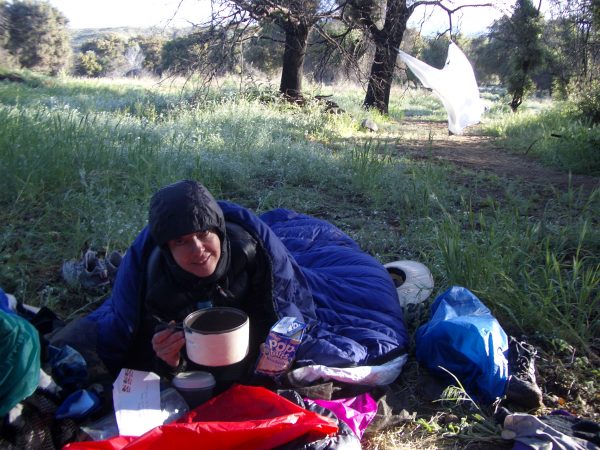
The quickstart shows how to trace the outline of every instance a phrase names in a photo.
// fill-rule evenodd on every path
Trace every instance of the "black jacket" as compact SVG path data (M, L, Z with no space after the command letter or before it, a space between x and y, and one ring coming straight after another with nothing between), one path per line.
M267 260L263 250L253 237L238 224L226 223L226 238L229 243L230 263L224 275L212 284L181 282L171 270L166 249L157 246L149 256L143 283L140 321L128 359L133 369L158 371L162 375L168 374L170 368L155 356L151 343L152 337L161 326L161 322L175 321L180 323L191 313L205 306L227 306L241 309L247 313L250 318L250 353L248 360L253 359L257 356L260 343L264 342L269 329L277 320L272 310L265 308L271 291L269 270ZM182 354L184 362L178 369L191 368L183 349Z

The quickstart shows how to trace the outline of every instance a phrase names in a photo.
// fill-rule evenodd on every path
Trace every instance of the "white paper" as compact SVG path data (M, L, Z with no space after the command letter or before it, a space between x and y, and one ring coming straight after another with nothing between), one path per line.
M168 416L168 412L161 411L160 400L160 377L154 373L129 369L122 369L113 386L113 399L117 423L120 435L129 436L140 436L158 425L162 425Z

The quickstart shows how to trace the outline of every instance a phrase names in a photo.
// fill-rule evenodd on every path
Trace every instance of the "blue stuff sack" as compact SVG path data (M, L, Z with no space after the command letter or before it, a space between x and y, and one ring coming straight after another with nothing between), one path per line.
M57 409L54 416L58 419L64 419L69 418L78 419L85 418L101 406L101 401L97 394L90 390L80 389L70 394Z
M48 357L51 368L52 376L58 385L68 390L74 390L82 387L85 383L87 379L88 373L87 363L81 354L71 346L67 345L59 347L48 345Z
M503 397L508 377L508 365L506 357L508 346L507 335L485 305L472 293L466 288L455 286L437 297L431 307L431 320L416 331L416 356L419 362L434 372L443 375L447 380L452 378L440 366L452 373L461 383L471 397L480 402L490 404L498 397Z
M9 314L14 314L14 312L10 305L10 302L8 297L4 290L0 287L0 310Z

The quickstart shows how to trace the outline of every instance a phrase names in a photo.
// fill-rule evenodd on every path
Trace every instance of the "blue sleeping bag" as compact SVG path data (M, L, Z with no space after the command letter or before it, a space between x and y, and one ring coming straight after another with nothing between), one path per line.
M273 210L258 217L247 209L230 202L220 201L226 221L240 224L261 243L269 256L273 275L273 307L278 317L293 316L309 324L309 329L297 353L296 365L320 364L333 367L379 364L406 352L408 338L394 285L385 267L374 258L362 251L354 241L333 225L325 221L284 209ZM138 319L139 305L130 299L139 299L140 276L154 243L146 227L138 236L127 252L119 268L112 296L86 318L96 330L98 355L110 366L121 363L130 343Z

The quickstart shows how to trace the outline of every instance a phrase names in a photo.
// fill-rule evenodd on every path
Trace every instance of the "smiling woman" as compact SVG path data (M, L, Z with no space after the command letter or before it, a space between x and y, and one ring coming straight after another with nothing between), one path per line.
M272 210L258 217L244 207L225 201L217 202L203 184L190 180L182 180L159 189L150 200L148 226L140 233L123 258L110 298L77 325L69 325L52 339L54 345L68 344L77 347L81 339L80 329L94 335L85 342L94 342L97 348L93 349L113 373L124 367L140 370L151 370L167 377L184 370L208 370L190 358L183 332L174 326L204 308L236 308L249 318L249 352L236 369L211 372L218 382L253 381L255 362L272 326L281 318L292 318L306 325L307 332L297 350L296 366L321 365L340 368L383 364L404 357L408 340L395 287L385 267L378 261L361 250L353 240L329 222L283 209ZM394 365L396 378L401 365Z
M215 270L221 254L220 249L220 240L217 234L213 231L201 231L188 234L172 240L168 241L168 247L176 263L185 270L199 277L207 277L213 274Z
M172 258L179 268L200 278L204 279L213 276L220 261L222 265L226 263L227 249L226 231L224 225L224 220L214 206L214 201L208 192L201 189L195 189L195 185L182 183L174 186L169 186L160 190L153 196L150 206L149 224L151 233L157 244L165 250L167 258Z

